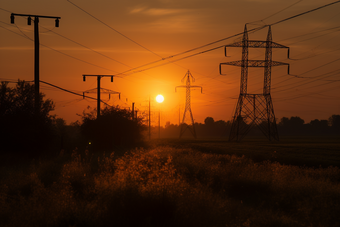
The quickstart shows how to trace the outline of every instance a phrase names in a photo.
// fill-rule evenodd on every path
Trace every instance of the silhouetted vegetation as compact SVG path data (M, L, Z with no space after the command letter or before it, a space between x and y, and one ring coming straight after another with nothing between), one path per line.
M82 122L75 122L67 125L64 119L49 115L54 106L51 100L44 100L44 95L40 93L41 111L37 116L34 111L34 86L21 80L13 89L2 81L0 91L1 156L0 175L0 226L158 226L332 226L339 226L340 198L340 159L338 154L340 127L340 115L333 115L327 120L316 119L307 124L299 117L282 118L278 123L280 134L294 136L288 141L272 143L255 141L229 144L226 140L232 123L207 117L203 123L194 123L198 137L211 137L210 140L171 140L157 140L157 144L149 144L149 148L137 148L129 150L128 147L136 147L142 139L142 133L146 128L141 119L133 119L130 111L114 107L107 107L101 110L101 116L97 119L96 111L89 109L82 113ZM167 123L161 132L162 137L179 137L179 126ZM319 141L314 137L303 142L297 140L295 135L328 135ZM19 154L27 154L18 162L7 162L8 155L15 161ZM60 151L57 156L53 153L41 159L49 150ZM221 137L225 140L211 142L213 137ZM249 135L258 135L259 131L252 131ZM193 138L188 130L185 136ZM38 159L24 159L31 156Z
M34 156L38 155L50 146L53 138L53 130L52 125L54 117L49 114L54 108L53 102L49 99L44 99L44 95L40 92L40 111L37 116L34 110L34 86L24 81L19 80L17 84L14 88L9 87L7 82L1 82L0 93L0 141L2 153L14 152L27 155Z
M340 115L333 115L327 120L323 120L315 119L310 121L310 123L305 124L304 120L297 116L288 118L286 117L281 118L280 122L278 124L278 128L280 135L339 135L340 133Z
M141 118L132 119L130 111L116 107L106 107L101 110L101 114L98 119L95 110L88 112L84 111L82 117L81 131L86 141L88 141L94 149L99 150L111 150L118 146L130 146L142 140L142 131L146 129L142 122Z
M54 150L60 151L61 150L70 151L70 152L74 149L78 147L85 148L86 146L86 142L82 136L81 133L81 123L77 121L71 123L67 125L64 119L60 118L56 118L53 123L54 127Z
M2 167L0 177L0 226L105 226L203 226L255 226L322 226L335 227L340 225L339 213L340 209L340 169L335 167L321 168L311 168L283 165L276 162L255 162L248 158L231 155L204 153L189 148L179 149L168 147L158 147L148 150L138 149L127 153L122 157L117 157L114 153L96 156L86 151L82 155L75 149L70 156L63 154L52 160L34 163L30 167L14 166Z
M204 124L200 123L195 123L195 127L196 133L198 138L217 137L223 137L227 138L229 135L230 130L231 126L231 122L229 121L225 121L221 120L215 121L212 117L208 117L204 120ZM164 138L178 138L179 136L180 129L181 125L180 126L168 123L167 123L165 127L161 129L161 137ZM193 138L193 136L189 130L186 130L183 136L183 138Z
M305 123L303 119L297 116L288 117L284 117L277 123L277 127L280 135L284 135L285 136L290 135L294 136L299 135L313 135L317 136L326 135L340 135L340 115L333 115L327 120L321 120L317 119L313 120L309 123ZM197 137L202 138L216 137L220 137L228 138L230 133L231 125L231 121L227 121L220 120L216 121L211 117L207 117L204 122L204 124L199 123L195 123L195 126ZM182 126L175 125L168 123L161 131L161 137L166 138L174 138L179 137L180 127ZM247 134L251 136L259 135L263 135L261 131L256 127L255 127ZM189 138L194 138L188 129L183 136ZM245 122L242 123L246 124Z

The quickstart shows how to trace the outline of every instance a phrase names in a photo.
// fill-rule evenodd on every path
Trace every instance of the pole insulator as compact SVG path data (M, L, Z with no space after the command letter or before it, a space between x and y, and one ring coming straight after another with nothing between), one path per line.
M113 76L111 76L111 82L113 82Z
M31 25L32 18L29 16L27 20L27 25Z
M83 81L86 81L86 77L87 76L83 75Z
M13 12L10 17L11 21L11 25L12 24L16 23L14 21L14 17Z
M55 27L59 27L59 18L56 18L55 23Z

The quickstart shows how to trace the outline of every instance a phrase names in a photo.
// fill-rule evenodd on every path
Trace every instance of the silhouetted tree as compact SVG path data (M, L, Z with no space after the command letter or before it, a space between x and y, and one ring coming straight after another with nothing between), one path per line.
M214 123L215 122L213 118L211 117L206 117L204 121L205 125L210 125L211 127Z
M278 127L279 133L286 134L302 134L304 129L304 120L301 118L297 116L293 116L289 118L285 117L281 118L280 123L279 121Z
M15 151L33 156L40 154L43 150L48 148L52 140L52 122L55 117L49 114L54 108L53 102L49 99L43 100L44 94L40 93L40 111L38 115L35 112L34 104L35 94L34 86L24 81L18 80L17 85L13 88L9 87L7 82L1 82L0 91L0 123L1 127L0 132L0 139L2 148L2 152L11 151Z
M330 132L328 122L329 121L325 120L313 119L309 124L307 128L308 130L308 134L312 134L319 135L329 134Z
M76 148L85 148L85 141L82 139L80 127L81 127L79 122L78 121L70 123L71 124L66 124L65 120L61 118L57 118L53 121L54 131L54 146L57 151L63 150L66 151L72 151Z
M96 115L96 110L88 112L83 111L82 120L81 131L86 140L91 141L92 145L95 149L101 150L105 150L114 148L114 147L123 145L126 146L132 145L136 142L142 141L142 131L146 129L146 127L142 122L142 118L132 119L131 116L131 112L125 109L121 109L117 106L118 107L106 107L101 110L101 114L98 119Z
M336 134L340 133L340 115L332 115L328 120L329 124L331 127L333 133L338 133Z

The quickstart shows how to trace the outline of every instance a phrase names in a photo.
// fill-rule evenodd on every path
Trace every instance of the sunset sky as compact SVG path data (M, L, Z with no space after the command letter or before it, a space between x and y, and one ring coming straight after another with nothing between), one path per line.
M102 87L121 93L121 100L115 95L102 94L102 99L109 104L129 108L133 101L140 114L147 111L150 97L154 117L153 124L158 124L157 117L160 108L162 125L167 121L177 125L179 121L179 111L182 118L185 105L185 89L181 88L175 92L175 87L186 85L180 81L189 69L195 80L192 85L203 87L203 93L198 89L191 89L191 107L195 121L202 123L208 115L216 120L230 120L236 105L240 87L240 68L231 66L223 68L225 75L219 75L219 64L223 62L241 60L241 48L227 48L229 58L224 56L224 48L217 48L240 40L242 36L233 36L242 32L246 23L250 29L268 25L335 1L331 0L146 0L128 0L124 1L104 0L0 0L0 80L15 81L19 79L30 81L34 80L34 25L27 25L27 17L15 16L15 24L10 23L10 13L41 15L61 17L59 28L54 28L54 19L40 18L40 80L47 82L79 94L97 86L96 77L89 77L83 82L82 74L109 75L116 75L112 84L109 77L101 80ZM289 47L291 59L287 59L287 51L283 49L273 49L273 60L290 63L290 76L285 65L272 68L272 97L276 118L299 116L308 123L315 119L327 119L333 114L340 114L340 2L333 5L272 26L273 41ZM80 119L76 114L80 114L88 105L96 109L96 101L77 96L41 83L41 91L57 105L53 113L70 123ZM263 68L249 68L248 93L261 93L263 84ZM248 35L250 40L266 40L268 27ZM264 49L250 49L249 59L264 59ZM164 95L164 102L160 104L154 100L157 94ZM89 95L96 97L95 93Z

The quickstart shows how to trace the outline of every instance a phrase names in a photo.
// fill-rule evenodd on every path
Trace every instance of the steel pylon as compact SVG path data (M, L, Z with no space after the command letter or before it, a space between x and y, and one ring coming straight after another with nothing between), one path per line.
M273 42L272 37L271 27L269 27L266 41L249 40L248 35L247 26L245 25L242 41L225 46L225 55L227 47L242 47L242 60L223 63L220 64L220 74L222 65L232 65L241 67L241 72L240 93L235 112L233 116L231 130L229 138L230 141L239 141L245 137L252 127L257 126L269 140L274 139L278 141L279 139L273 105L270 92L271 88L271 69L273 66L288 65L288 75L289 73L289 64L287 63L272 61L272 48L288 48L288 59L289 57L289 47ZM248 67L264 67L264 77L263 94L247 94ZM248 60L249 48L265 48L265 60Z
M196 140L196 138L197 138L195 129L194 120L191 108L191 88L200 88L202 94L202 87L200 86L193 86L191 85L191 81L194 82L195 80L189 70L188 71L182 79L182 83L183 82L185 81L186 85L184 86L176 86L175 88L175 92L177 92L177 88L186 88L186 102L185 109L183 115L181 126L180 135L179 137L180 139L188 128L189 130ZM186 124L186 113L188 112L191 122L191 126L190 124Z

